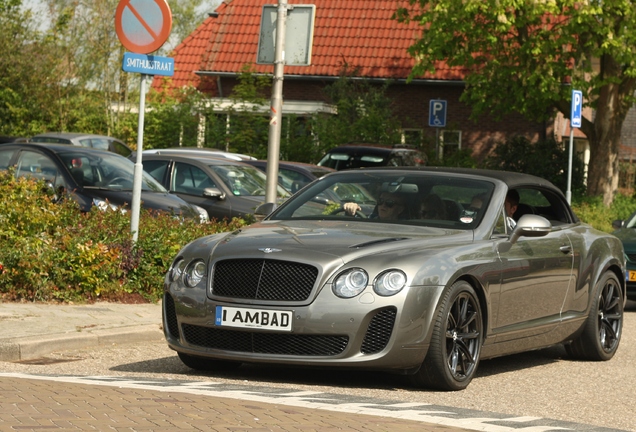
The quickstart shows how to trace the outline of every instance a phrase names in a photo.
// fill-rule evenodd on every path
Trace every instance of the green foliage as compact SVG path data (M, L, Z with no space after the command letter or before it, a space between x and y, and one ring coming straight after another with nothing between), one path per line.
M596 1L584 2L576 0L527 1L508 0L409 0L409 6L399 8L393 17L405 23L415 22L425 30L408 50L416 61L411 77L421 77L440 67L452 67L466 71L466 88L460 99L472 107L472 119L485 114L496 118L515 111L532 120L539 121L551 119L557 110L569 119L572 88L582 90L584 105L596 110L593 119L583 116L581 130L589 140L591 160L595 160L588 173L588 195L603 195L604 203L609 204L613 198L618 165L617 160L621 131L627 112L633 106L636 81L636 13L633 0Z
M467 168L478 168L478 163L472 155L472 149L461 149L448 155L445 154L443 160L439 161L436 157L434 150L427 153L428 161L427 165L432 166L458 167Z
M88 302L100 299L126 301L130 296L156 302L162 295L163 278L175 256L182 246L203 235L233 230L245 224L239 218L228 222L201 224L193 220L182 221L166 213L153 213L141 210L138 241L133 245L130 229L130 214L122 211L100 211L95 208L90 213L82 213L72 199L55 200L43 183L23 178L15 180L11 171L0 172L0 223L4 227L0 235L0 300Z
M380 85L376 85L365 79L355 79L361 74L357 68L352 70L345 64L341 71L339 79L332 84L326 86L324 90L329 99L337 108L337 115L323 115L315 118L312 130L317 137L323 149L327 150L339 145L351 143L365 143L389 145L400 143L401 137L401 123L392 110L393 102L386 94L390 82Z
M204 96L193 88L187 88L177 95L171 95L164 91L148 93L148 111L145 115L144 122L144 148L165 148L177 146L196 146L200 112Z
M259 159L267 159L269 132L269 112L264 113L259 110L263 107L268 105L268 96L267 92L271 87L271 77L264 76L255 74L252 68L244 65L238 78L238 84L233 88L230 98L234 103L229 111L230 119L230 127L227 144L228 148L232 151L251 155Z
M517 137L503 143L497 143L493 154L484 163L486 168L526 173L547 179L565 193L567 189L569 151L554 140L548 140L531 143L526 137ZM584 164L578 156L574 154L572 165L571 189L573 194L585 194L584 173Z
M574 197L572 204L572 208L581 221L589 224L602 231L611 233L613 231L612 224L613 220L626 219L636 210L636 197L617 194L610 207L604 205L601 197Z

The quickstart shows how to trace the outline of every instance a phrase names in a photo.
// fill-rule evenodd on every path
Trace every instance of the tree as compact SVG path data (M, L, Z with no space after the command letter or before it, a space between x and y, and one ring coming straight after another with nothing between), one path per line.
M466 88L461 100L472 106L474 118L485 113L500 115L515 111L537 121L549 119L558 109L566 118L570 117L571 89L582 90L586 106L594 108L594 118L583 118L581 130L589 140L591 164L588 169L588 195L602 196L605 205L610 205L618 185L620 135L626 114L633 104L636 84L636 3L632 0L466 0L409 0L409 7L399 8L393 17L403 23L416 22L423 28L421 36L408 50L416 60L411 76L419 76L433 71L442 64L466 70Z
M400 121L393 112L393 104L390 97L386 95L390 82L380 85L376 85L367 80L353 78L362 75L356 67L352 69L345 63L341 69L339 79L331 84L325 87L324 91L330 103L334 104L337 109L337 115L321 115L314 121L313 130L321 145L327 150L339 145L354 143L364 143L388 145L393 145L400 142Z

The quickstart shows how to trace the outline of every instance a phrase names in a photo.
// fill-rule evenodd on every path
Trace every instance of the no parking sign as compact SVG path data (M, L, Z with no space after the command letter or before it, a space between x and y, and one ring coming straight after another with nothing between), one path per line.
M172 13L166 0L121 0L116 10L115 17L115 24L116 32L121 42L129 51L139 54L147 54L156 50L162 46L170 35L172 24Z

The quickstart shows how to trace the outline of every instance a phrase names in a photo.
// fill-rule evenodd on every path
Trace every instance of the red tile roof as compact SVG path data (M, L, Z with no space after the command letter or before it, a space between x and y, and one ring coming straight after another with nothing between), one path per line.
M392 0L315 0L311 2L304 0L289 0L287 4L315 4L316 10L311 66L285 66L285 75L326 76L331 77L338 76L344 64L348 64L349 69L360 68L361 75L368 78L407 78L415 62L406 50L421 34L421 27L415 24L401 24L390 17L403 2ZM214 73L238 73L244 65L249 64L258 72L273 74L273 65L256 65L262 9L263 5L277 5L276 0L225 0L216 10L218 17L210 17L174 50L175 72L172 82L175 87L191 84L196 86L199 81L194 71L208 71ZM442 64L438 68L434 76L427 76L423 78L443 80L463 80L463 75L459 69L451 69ZM155 80L154 88L161 80Z

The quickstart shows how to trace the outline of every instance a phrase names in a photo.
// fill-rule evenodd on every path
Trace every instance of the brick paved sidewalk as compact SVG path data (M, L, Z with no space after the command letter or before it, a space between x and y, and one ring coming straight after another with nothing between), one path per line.
M459 432L463 429L392 418L286 406L274 404L180 393L158 392L146 390L65 383L33 379L4 377L0 381L0 430L40 431L44 430L151 431L294 431L315 432L346 431L387 432L413 431Z

